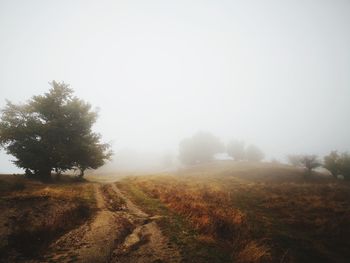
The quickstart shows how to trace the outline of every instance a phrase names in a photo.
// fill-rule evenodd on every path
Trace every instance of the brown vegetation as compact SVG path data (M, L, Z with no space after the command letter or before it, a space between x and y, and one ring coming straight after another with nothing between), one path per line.
M102 191L103 197L105 201L107 208L111 211L121 211L126 209L126 203L124 199L119 195L118 195L112 187L111 184L104 184L102 187Z
M2 212L0 216L0 256L0 261L16 261L22 259L34 258L40 255L48 246L50 242L69 230L82 223L92 215L95 208L95 198L94 200L92 185L83 183L64 183L47 185L37 182L29 180L20 176L7 175L9 176L0 175L0 208Z
M143 176L125 180L124 183L137 187L153 198L158 199L170 209L188 219L192 225L200 234L199 239L218 244L232 252L232 259L236 262L311 262L345 262L350 256L348 249L350 243L349 239L350 229L350 186L319 175L306 182L303 178L303 170L281 165L222 162L194 167L181 171L177 174Z

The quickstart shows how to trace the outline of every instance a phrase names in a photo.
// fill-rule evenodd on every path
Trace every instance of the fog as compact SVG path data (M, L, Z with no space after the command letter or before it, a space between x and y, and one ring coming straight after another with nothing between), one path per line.
M257 145L265 152L267 160L274 158L282 160L288 153L310 153L322 156L332 150L350 151L350 102L350 2L346 0L262 1L100 1L32 1L0 0L0 108L4 107L6 98L15 103L23 102L32 96L46 92L50 87L48 82L54 80L68 82L77 96L99 108L99 118L94 129L101 133L104 141L111 142L115 153L112 164L107 167L118 168L118 160L126 151L131 158L123 163L124 167L143 167L148 160L154 160L166 153L177 156L179 141L199 131L209 131L226 143L233 138ZM0 158L0 173L18 171L10 161L11 157L2 152Z

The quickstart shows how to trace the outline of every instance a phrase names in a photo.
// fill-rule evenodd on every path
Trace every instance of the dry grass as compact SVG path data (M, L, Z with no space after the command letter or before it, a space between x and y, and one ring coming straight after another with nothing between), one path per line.
M270 253L270 249L264 244L253 240L246 244L242 250L238 253L235 259L235 262L239 263L252 262L260 262L269 260L270 262L271 258Z
M103 198L105 199L108 209L112 211L118 211L125 210L126 208L126 204L125 200L120 197L112 188L110 184L104 184L102 188L103 194Z
M33 258L40 254L48 245L51 241L64 233L82 223L90 217L91 217L95 208L95 200L92 185L84 183L65 183L46 185L39 182L31 181L21 177L7 176L0 176L0 184L3 188L0 197L0 208L2 212L0 216L0 220L2 227L0 227L0 255L0 260L15 261L22 258Z
M176 174L141 176L123 181L140 189L152 197L158 199L171 210L185 217L200 234L200 239L218 243L231 249L233 262L311 262L345 262L350 257L350 253L347 249L350 244L349 236L350 232L350 186L343 183L335 182L330 179L319 176L307 182L303 181L303 172L287 166L264 164L234 164L230 162L221 162L180 171Z

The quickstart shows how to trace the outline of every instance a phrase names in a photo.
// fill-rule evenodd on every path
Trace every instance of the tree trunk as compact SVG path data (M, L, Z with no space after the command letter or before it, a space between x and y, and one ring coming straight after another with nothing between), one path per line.
M43 182L47 182L51 181L52 177L51 179L51 170L53 169L49 168L44 168L40 170L39 169L38 173L40 180L45 181Z
M80 169L80 171L79 178L83 178L85 170L86 169Z
M29 178L32 178L33 176L33 174L31 170L27 168L26 170L25 168L25 176Z
M55 168L56 176L56 180L59 181L61 180L61 171L59 169Z

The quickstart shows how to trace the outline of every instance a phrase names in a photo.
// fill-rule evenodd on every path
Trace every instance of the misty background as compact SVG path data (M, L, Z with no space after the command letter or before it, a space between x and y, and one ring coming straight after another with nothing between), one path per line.
M0 0L0 108L4 107L6 98L14 103L23 102L31 97L48 91L50 80L65 81L75 90L75 95L99 108L99 117L95 130L101 133L104 141L111 142L115 153L113 163L108 166L118 168L118 157L129 156L128 160L119 160L119 165L141 167L164 155L177 155L179 141L200 130L209 131L226 143L233 138L255 144L265 152L267 160L274 158L282 160L288 153L308 153L323 155L332 150L350 151L350 125L349 121L350 105L350 2L346 0L264 1L127 1L32 1ZM0 173L20 171L9 161L13 159L2 151L0 155Z

